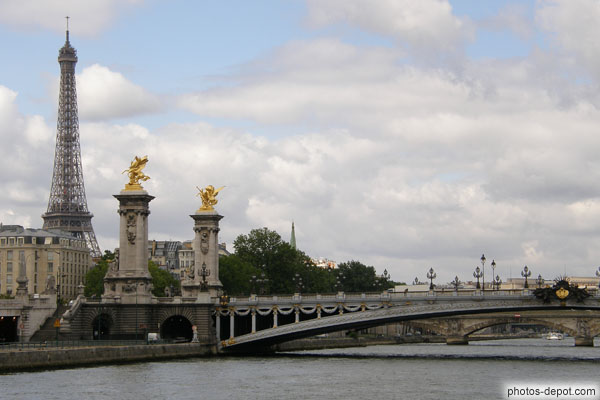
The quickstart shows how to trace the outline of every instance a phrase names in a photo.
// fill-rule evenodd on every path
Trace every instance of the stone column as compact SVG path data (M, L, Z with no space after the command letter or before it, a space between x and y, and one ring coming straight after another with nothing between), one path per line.
M234 338L235 326L235 312L233 308L230 308L230 339L232 339Z
M200 292L205 291L212 297L218 297L222 288L222 284L219 279L219 255L218 242L219 222L223 217L213 210L209 211L198 211L190 217L195 220L194 227L195 236L193 241L194 257L194 263L193 270L190 277L182 284L183 297L193 297L197 298L201 297ZM202 287L206 281L206 288Z
M576 324L577 333L574 339L575 341L575 346L593 347L594 343L593 337L590 332L590 320L581 318L578 318Z
M19 268L18 275L16 281L18 285L16 292L16 297L21 298L26 298L28 295L28 280L26 272L26 267L25 260L19 259Z
M118 195L113 196L119 200L120 230L119 234L120 244L118 258L111 264L104 280L104 289L103 301L112 301L118 300L124 304L146 304L151 303L152 296L151 292L152 288L151 277L148 268L148 228L149 202L155 198L143 190L124 190Z

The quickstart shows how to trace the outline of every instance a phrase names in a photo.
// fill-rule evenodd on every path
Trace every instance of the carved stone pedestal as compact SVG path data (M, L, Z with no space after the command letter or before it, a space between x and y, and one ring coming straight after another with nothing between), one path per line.
M152 296L151 292L152 288L151 277L148 268L148 228L149 202L155 198L143 190L124 190L118 195L113 196L119 200L120 230L120 245L117 259L111 264L104 280L104 292L103 299L113 302L117 301L123 304L146 304L151 303Z
M195 220L194 228L195 236L193 241L194 257L194 263L185 279L182 283L182 293L183 297L190 297L199 298L208 295L209 302L211 297L218 297L222 288L222 284L219 279L219 264L218 242L219 222L223 217L213 210L211 211L199 211L195 214L190 216Z

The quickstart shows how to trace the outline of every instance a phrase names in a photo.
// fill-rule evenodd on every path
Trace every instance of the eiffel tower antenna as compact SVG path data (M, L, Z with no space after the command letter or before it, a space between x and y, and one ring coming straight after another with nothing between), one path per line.
M68 16L67 21L66 42L59 52L58 61L60 65L61 72L56 144L53 174L47 212L42 215L44 229L60 229L71 233L75 236L86 241L92 257L101 257L101 253L91 222L93 215L88 210L83 177L81 158L75 74L75 66L77 62L77 51L69 43Z

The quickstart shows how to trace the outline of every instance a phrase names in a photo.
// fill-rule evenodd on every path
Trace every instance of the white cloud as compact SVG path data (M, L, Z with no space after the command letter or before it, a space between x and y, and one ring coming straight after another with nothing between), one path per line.
M19 223L29 225L32 219L32 215L40 215L45 209L40 209L40 201L47 192L46 187L50 184L52 165L52 131L45 123L42 117L34 115L30 116L23 115L16 106L17 93L0 85L0 139L2 143L2 155L0 159L0 186L0 222L7 223Z
M64 16L71 16L69 26L83 36L93 36L107 28L120 13L137 4L142 4L144 0L88 0L84 1L76 0L3 0L0 4L0 23L23 29L47 29L59 32L64 32L66 27Z
M587 258L600 230L589 224L573 223L573 218L586 219L581 204L594 204L600 195L594 182L599 179L595 151L600 143L594 132L600 123L600 112L594 105L596 98L544 65L545 58L538 55L526 60L468 62L460 75L437 68L424 68L397 62L403 55L393 49L353 46L332 38L289 43L231 77L228 85L188 95L180 105L206 117L243 118L270 125L276 131L299 126L311 132L274 141L261 148L249 178L255 183L247 194L246 216L249 227L268 226L288 236L290 220L296 220L298 242L314 256L327 256L341 261L353 258L386 267L400 280L424 272L434 263L440 277L469 276L483 251L497 262L503 277L527 264L537 274L556 276L567 263L582 275L596 261Z
M600 36L600 0L554 0L541 2L536 12L536 22L549 33L548 38L557 46L559 51L565 52L562 57L558 58L558 61L576 68L582 67L598 81L600 77L600 57L596 38Z
M451 5L446 0L422 0L418 1L404 0L332 0L328 1L314 0L307 0L309 14L308 19L310 23L316 26L323 26L341 22L347 23L369 31L393 37L401 43L405 43L416 53L424 53L431 56L437 52L450 53L462 48L463 41L472 38L472 30L469 22L453 15Z
M113 248L118 229L115 195L127 181L122 172L136 154L150 156L146 173L152 178L143 185L156 199L151 203L150 236L159 239L190 239L193 235L191 214L199 207L195 186L225 185L216 208L223 214L221 240L231 243L236 236L265 225L288 239L292 220L296 222L298 246L312 256L325 256L341 262L354 258L390 271L395 279L412 280L434 266L441 281L469 278L482 253L496 261L502 279L528 265L535 276L554 277L567 265L572 274L590 275L599 257L598 160L600 113L594 84L576 82L564 70L564 55L538 49L525 59L472 61L464 60L460 70L410 63L405 49L352 45L334 37L293 41L223 77L213 88L181 95L177 105L204 117L219 118L219 126L236 125L235 119L250 120L267 135L202 123L168 124L156 129L127 121L118 126L105 120L159 111L160 99L115 71L96 65L84 70L78 79L83 166L89 206L101 247ZM5 155L0 160L3 172L0 183L6 190L0 193L0 220L40 225L48 194L53 153L53 129L39 116L22 114L16 105L17 93L0 86L0 131ZM430 49L460 48L470 22L455 18L445 2L429 2L427 11L411 1L403 11L391 2L368 2L372 9L364 10L365 3L351 0L346 2L309 2L310 20L316 25L344 22L392 37L415 48L421 43ZM516 31L520 22L504 16L501 23ZM572 44L570 52L583 58L584 51Z
M157 112L161 107L161 102L159 98L145 89L127 80L121 73L112 71L106 67L95 64L84 69L77 79L77 89L80 115L82 119L97 120L128 117L136 115Z

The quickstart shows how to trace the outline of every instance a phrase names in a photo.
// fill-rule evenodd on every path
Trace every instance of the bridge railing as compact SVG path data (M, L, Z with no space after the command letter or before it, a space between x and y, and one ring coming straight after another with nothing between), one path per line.
M533 289L513 289L491 290L459 289L458 291L452 290L443 290L412 292L392 292L370 293L351 293L339 292L335 294L306 294L284 295L262 296L253 295L249 296L239 296L229 298L229 304L233 305L240 304L280 304L303 303L325 302L388 301L398 301L404 299L409 299L454 298L459 297L463 298L482 297L515 296L527 296L533 294Z

